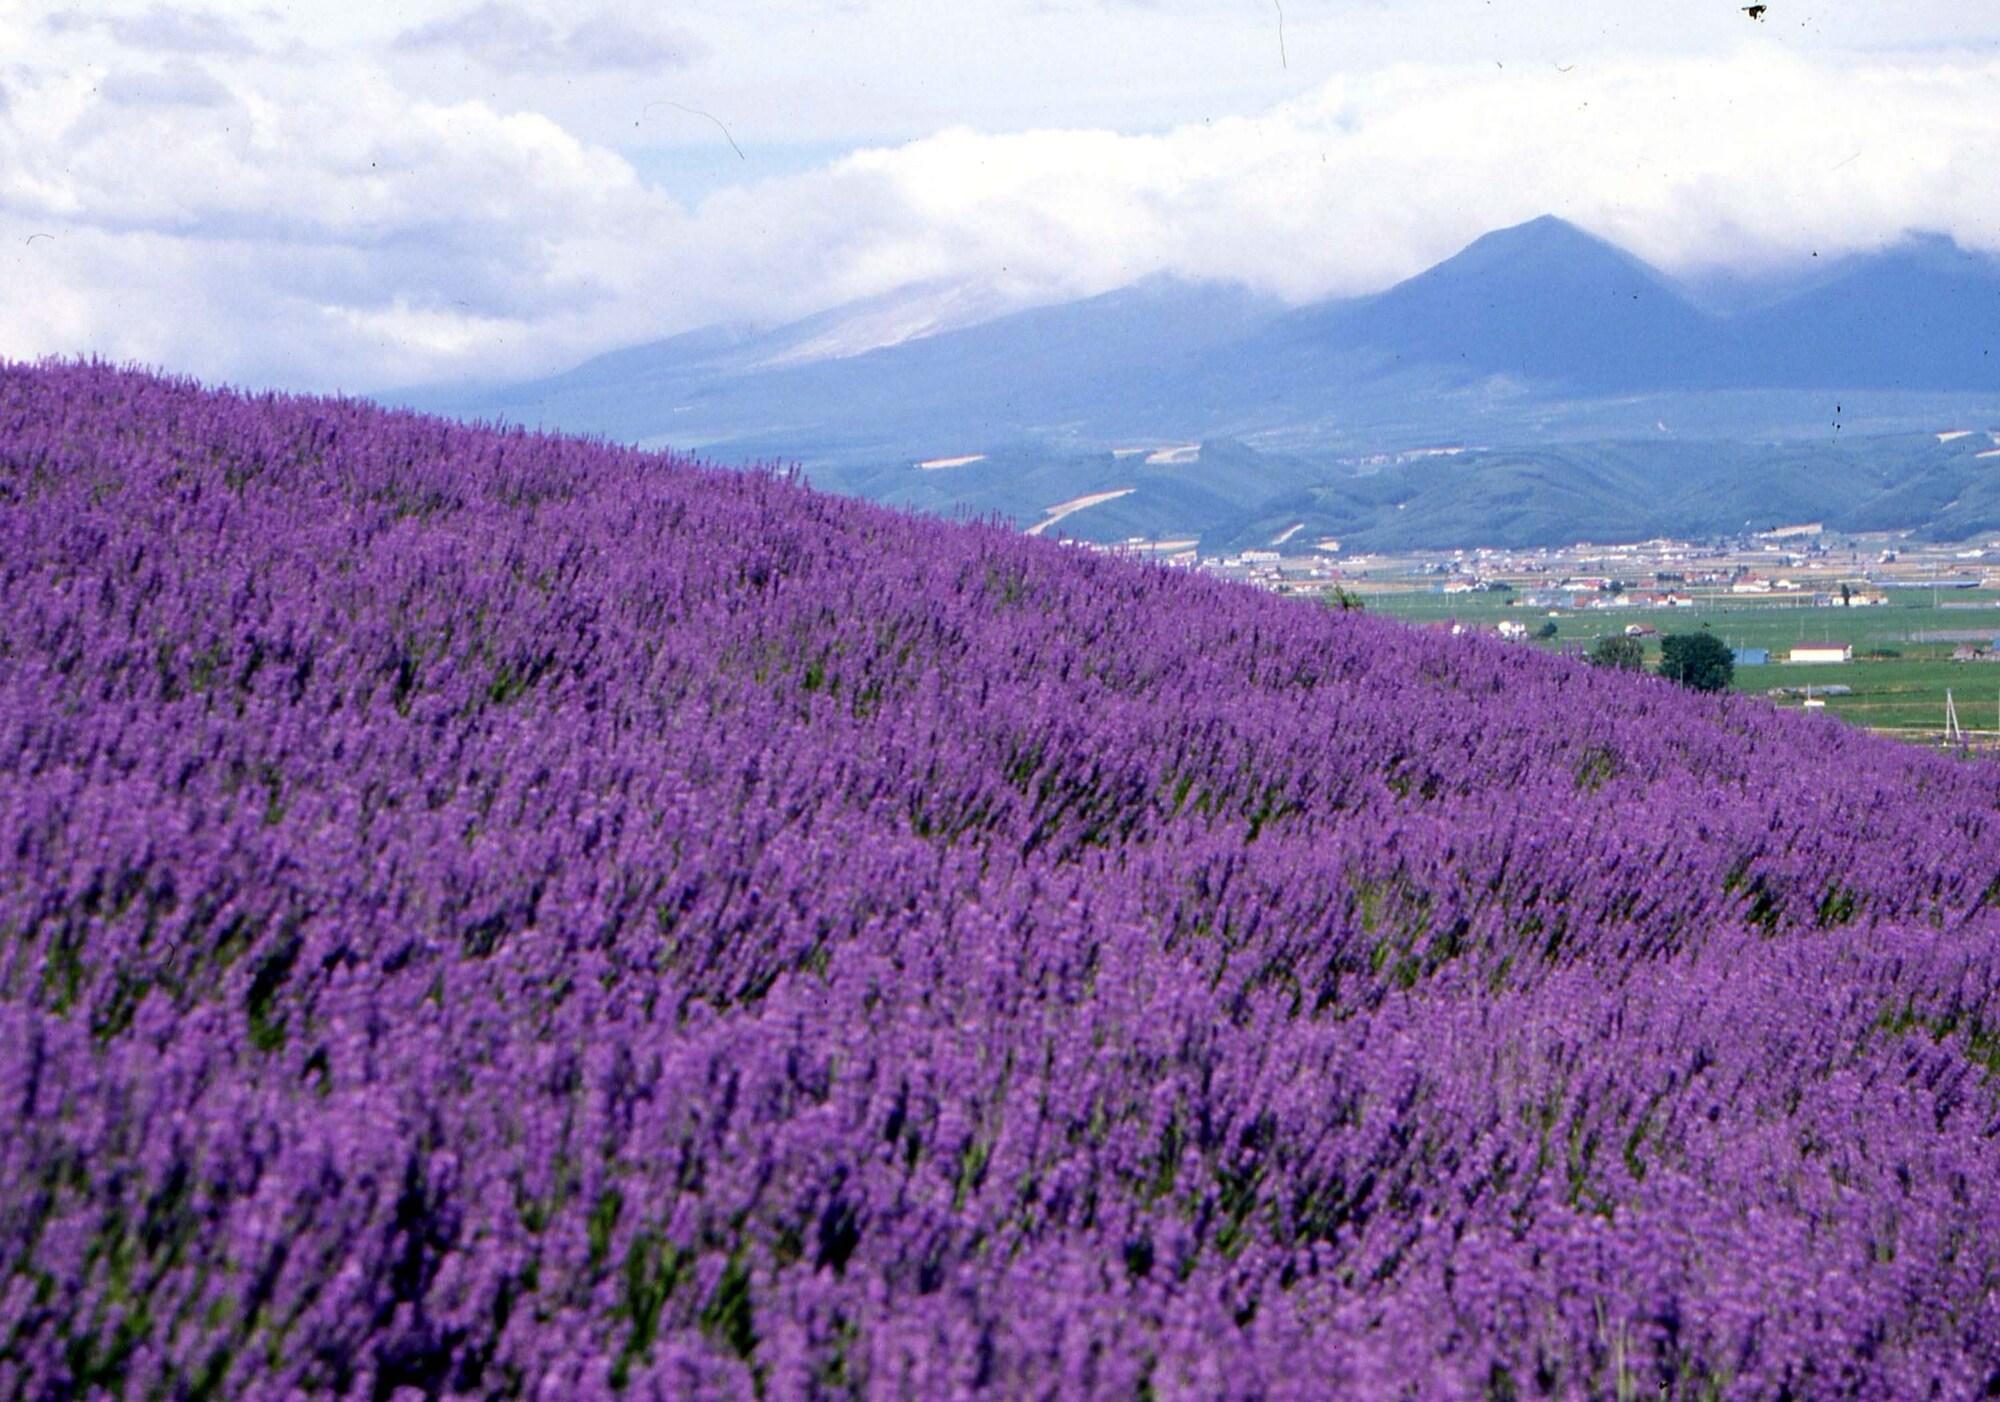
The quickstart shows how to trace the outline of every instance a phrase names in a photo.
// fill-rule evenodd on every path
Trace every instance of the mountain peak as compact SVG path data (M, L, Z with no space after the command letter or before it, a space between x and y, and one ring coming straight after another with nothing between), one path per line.
M1593 268L1627 276L1638 274L1648 281L1663 285L1665 280L1648 265L1604 239L1555 215L1544 215L1535 219L1485 234L1419 277L1489 277L1511 273L1539 278L1562 276L1565 269Z
M1404 362L1449 365L1473 374L1510 374L1596 391L1685 379L1708 330L1704 318L1664 276L1636 257L1559 217L1548 215L1484 235L1441 264L1320 321L1321 329Z
M1863 256L1858 262L1873 261L1882 264L1894 264L1937 272L1964 273L1991 276L1996 269L1996 261L1992 254L1963 246L1950 234L1933 230L1910 230L1875 254Z
M1514 225L1491 230L1476 240L1475 244L1493 242L1544 242L1557 240L1581 241L1602 245L1604 241L1575 224L1554 214L1545 214Z

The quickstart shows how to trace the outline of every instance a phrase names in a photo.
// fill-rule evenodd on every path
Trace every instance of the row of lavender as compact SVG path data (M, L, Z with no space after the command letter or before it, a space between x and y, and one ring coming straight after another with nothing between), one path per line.
M978 528L929 524L745 475L580 442L457 427L342 402L240 398L100 366L0 367L0 1395L623 1396L873 1394L1964 1396L2000 1381L1999 775L1765 708L1299 605Z

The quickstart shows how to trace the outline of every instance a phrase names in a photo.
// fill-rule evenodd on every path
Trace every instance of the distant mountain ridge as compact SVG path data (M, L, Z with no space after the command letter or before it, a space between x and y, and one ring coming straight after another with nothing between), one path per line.
M830 488L941 510L987 510L1031 526L1055 505L1095 491L1132 491L1073 524L1157 518L1175 531L1230 534L1217 501L1253 517L1262 498L1354 477L1357 459L1454 442L1534 450L1665 438L1746 445L1989 426L2000 418L2000 261L1929 234L1835 263L1820 277L1722 315L1645 261L1552 215L1485 235L1437 265L1379 293L1289 308L1237 286L1158 276L1082 301L1014 309L969 289L926 284L770 330L713 328L597 357L563 374L518 385L398 395L419 408L706 451L720 458L795 461ZM1138 473L1111 483L1077 463L1130 463L1164 447L1227 442L1243 445L1223 484L1204 471ZM1527 515L1546 522L1567 488L1550 478ZM979 458L977 472L922 472L916 462ZM1754 473L1755 455L1725 454Z
M1739 358L1738 373L1768 384L1991 392L2000 384L2000 276L1994 259L1962 249L1943 235L1921 235L1851 263L1827 281L1781 303L1732 320L1728 326Z

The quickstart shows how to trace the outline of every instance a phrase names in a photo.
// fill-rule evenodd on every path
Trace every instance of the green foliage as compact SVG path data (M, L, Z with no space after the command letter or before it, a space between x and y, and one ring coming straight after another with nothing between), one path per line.
M279 994L290 977L303 943L295 936L280 945L264 958L257 968L246 996L246 1008L251 1043L261 1051L272 1052L284 1046L288 1019L279 1007Z
M612 1386L622 1388L629 1377L634 1364L645 1358L658 1334L662 1308L683 1281L693 1276L694 1257L653 1233L645 1231L633 1239L625 1258L623 1294L619 1310L629 1325L629 1333L611 1373ZM730 1274L737 1274L734 1262Z
M698 1319L699 1328L714 1341L725 1346L739 1358L748 1361L755 1355L758 1339L755 1329L749 1271L741 1254L731 1258L711 1298L704 1307Z
M1668 634L1662 641L1662 658L1659 670L1661 675L1697 690L1714 692L1727 689L1733 680L1734 660L1729 647L1711 633Z
M1585 751L1578 761L1575 771L1576 783L1579 788L1594 792L1600 789L1620 772L1621 760L1616 751L1604 746L1595 746Z
M1614 635L1599 639L1587 653L1588 661L1593 665L1613 670L1642 671L1645 665L1645 655L1643 646L1638 639L1621 635Z

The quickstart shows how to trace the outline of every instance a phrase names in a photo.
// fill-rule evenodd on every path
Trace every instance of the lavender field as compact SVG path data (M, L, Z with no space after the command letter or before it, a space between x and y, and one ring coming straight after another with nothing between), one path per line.
M2000 770L1478 639L1441 637L978 527L915 520L754 473L320 400L245 398L99 366L0 367L0 1393L31 1398L813 1396L1964 1398L2000 1389Z

